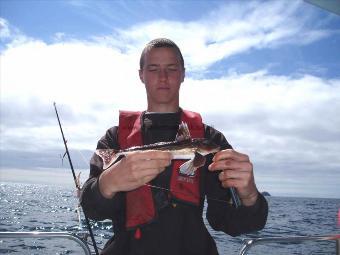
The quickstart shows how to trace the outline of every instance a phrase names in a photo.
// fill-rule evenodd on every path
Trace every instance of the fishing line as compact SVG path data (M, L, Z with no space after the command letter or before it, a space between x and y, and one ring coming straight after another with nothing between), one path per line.
M76 148L76 151L80 154L83 161L86 165L88 164L89 160L85 158L85 157L78 148L77 150Z
M174 193L183 194L187 194L185 193L180 191L176 191L163 187L153 185L149 184L144 184L144 186L149 186L147 187L163 190L168 191ZM206 196L207 199L219 202L227 203L228 204L232 204L229 201L221 199L213 198ZM196 196L195 198L200 198Z

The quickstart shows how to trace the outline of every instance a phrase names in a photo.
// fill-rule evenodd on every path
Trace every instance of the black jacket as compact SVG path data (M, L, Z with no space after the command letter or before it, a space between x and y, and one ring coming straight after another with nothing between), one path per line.
M173 201L169 201L166 190L169 186L169 179L171 175L171 167L168 168L152 181L152 185L164 188L165 189L152 189L153 194L158 213L157 218L151 223L142 227L142 237L138 240L134 238L134 232L125 230L125 192L119 192L111 199L104 198L99 191L98 178L102 171L102 160L94 153L90 165L90 176L83 187L81 198L81 204L89 217L96 220L111 219L113 224L114 237L106 244L103 254L126 255L150 255L154 254L171 255L213 255L218 254L215 242L207 230L202 217L205 197L207 202L206 217L211 227L215 230L222 231L233 236L262 229L266 222L268 211L268 206L264 197L260 194L255 205L248 207L242 206L236 209L230 204L230 191L221 187L217 172L208 172L207 167L211 162L212 156L208 157L207 163L201 173L200 188L202 200L199 207ZM148 144L163 141L174 141L180 120L180 113L168 113L166 114L149 114L143 116L143 120L148 119L147 124L142 126L144 144ZM119 149L117 134L117 127L111 127L98 142L97 149L109 148ZM231 148L224 136L212 127L205 125L205 137L211 139L223 149Z

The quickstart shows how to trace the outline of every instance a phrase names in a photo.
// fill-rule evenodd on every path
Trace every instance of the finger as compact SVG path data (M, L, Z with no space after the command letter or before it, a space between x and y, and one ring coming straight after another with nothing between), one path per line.
M221 182L221 185L225 188L229 187L233 187L237 189L240 196L240 198L242 193L246 195L242 195L244 197L248 197L249 191L255 189L253 188L254 186L256 190L256 188L255 184L251 180L247 181L243 179L234 179L230 178Z
M227 180L226 180L222 182L221 183L222 187L227 188L239 188L240 184L239 186L239 180L235 179L229 179Z
M239 171L231 170L225 170L227 171L222 171L219 175L219 180L223 182L229 179L242 180L247 180L251 178L251 174L248 172Z
M154 179L163 169L146 169L143 171L136 172L133 174L128 174L128 175L125 173L121 175L120 174L121 178L119 184L121 192L122 191L129 191L138 188Z
M248 172L233 171L227 170L229 171L224 171L219 174L219 179L221 182L223 187L234 187L238 189L242 189L249 188L253 183L254 185L254 179L252 173Z
M164 168L170 165L171 163L172 162L167 159L165 160L163 159L153 159L149 160L141 160L133 162L130 163L131 169L133 171L142 171L145 169L156 168L154 169L160 168Z
M224 150L217 152L213 158L213 162L214 162L226 159L230 159L242 162L246 162L250 160L249 159L248 155L238 152L232 149L227 149L225 150Z
M252 164L249 162L243 162L231 160L219 160L221 161L214 162L210 164L208 168L210 171L229 170L249 171L252 171Z
M164 171L165 168L161 169L155 169L151 170L147 173L146 174L143 178L143 181L145 181L144 184L148 182L157 177L160 173Z
M122 191L129 191L140 187L148 183L154 179L156 177L153 175L148 175L150 176L146 176L137 180L131 180L124 185L122 189Z
M130 154L126 157L121 160L121 164L124 164L124 167L130 174L141 171L144 169L157 168L163 168L170 165L171 164L171 160L167 157L164 158L166 159L148 159L148 155L147 157L141 157L140 153L138 152L139 153L134 153Z
M135 173L137 174L137 175L141 177L150 176L152 175L155 176L164 171L165 169L165 167L159 167L155 168L151 168L143 169L140 171Z
M165 168L150 168L148 169L144 169L141 171L135 172L132 176L134 181L140 182L140 181L145 179L146 178L154 179L157 175L163 171L164 171Z

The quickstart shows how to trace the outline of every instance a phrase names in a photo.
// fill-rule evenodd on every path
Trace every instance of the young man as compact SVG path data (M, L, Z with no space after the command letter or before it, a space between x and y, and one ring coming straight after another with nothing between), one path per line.
M193 176L186 176L177 172L183 161L173 160L170 153L156 150L138 151L127 155L104 171L102 158L94 154L91 160L90 177L84 185L81 200L81 204L89 217L97 220L112 219L114 236L106 245L103 254L126 255L145 254L182 255L211 255L218 254L215 242L207 230L202 218L204 202L207 198L207 208L206 215L209 223L213 229L221 231L233 236L262 229L266 221L268 210L267 202L257 189L254 181L253 168L248 156L233 150L223 135L212 127L203 124L199 114L183 110L179 106L179 90L185 76L184 61L180 50L175 43L170 40L162 38L148 42L141 55L139 75L146 88L148 109L143 112L120 112L119 126L111 127L98 142L97 149L120 149L135 146L175 140L179 124L184 121L188 124L192 137L209 139L220 146L222 150L208 157L205 165L197 170ZM230 203L230 186L235 188L243 205L235 209Z

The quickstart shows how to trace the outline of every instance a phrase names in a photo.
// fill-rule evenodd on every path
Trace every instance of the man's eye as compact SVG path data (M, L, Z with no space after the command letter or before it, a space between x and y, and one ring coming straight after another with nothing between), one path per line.
M158 68L148 68L148 71L153 72L159 71L158 70Z
M178 71L179 70L179 66L177 65L169 65L168 67L167 65L167 70L170 71Z

